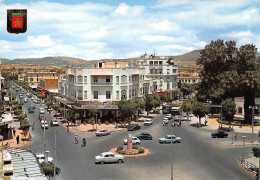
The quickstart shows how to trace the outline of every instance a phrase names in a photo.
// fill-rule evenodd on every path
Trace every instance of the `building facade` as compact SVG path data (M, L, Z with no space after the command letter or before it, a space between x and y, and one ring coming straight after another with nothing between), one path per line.
M177 91L178 74L178 70L177 66L168 63L168 59L159 57L143 55L143 57L126 62L100 62L88 68L68 68L65 75L66 79L59 79L59 92L70 100L76 102L81 105L88 104L96 104L98 105L106 103L111 104L117 104L118 101L144 97L145 94L160 93L168 93L173 97L177 97L178 89Z

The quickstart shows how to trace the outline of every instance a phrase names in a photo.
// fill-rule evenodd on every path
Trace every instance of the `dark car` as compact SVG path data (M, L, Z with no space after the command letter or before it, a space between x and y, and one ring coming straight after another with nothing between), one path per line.
M218 131L216 132L215 132L211 134L212 138L227 138L228 137L228 133L227 133L223 131Z
M153 137L148 133L146 132L142 132L138 135L135 136L139 139L148 140L152 140Z
M141 126L137 124L133 124L126 129L129 131L133 131L137 130L141 128Z

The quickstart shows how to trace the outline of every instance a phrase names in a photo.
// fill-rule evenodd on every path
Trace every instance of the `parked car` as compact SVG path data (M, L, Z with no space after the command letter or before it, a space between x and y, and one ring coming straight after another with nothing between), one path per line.
M30 107L34 109L35 109L35 107L32 103Z
M140 144L140 142L141 142L139 138L135 137L132 137L132 144ZM127 139L124 139L124 145L127 145L128 143Z
M213 138L227 138L228 137L228 133L227 133L223 131L218 131L211 134L212 139Z
M59 126L59 122L55 119L51 119L51 121L50 125L53 126Z
M39 111L40 114L44 114L45 113L44 108L40 108Z
M97 136L103 136L108 135L112 132L106 129L102 129L95 133L96 135Z
M181 142L181 138L179 137L174 136L176 135L166 135L165 138L159 138L159 143L172 143L170 142L176 143L176 142L180 143Z
M28 99L26 98L24 98L24 103L28 103Z
M168 124L169 122L168 118L164 118L163 121L165 124Z
M45 116L41 115L39 115L39 119L40 121L45 120Z
M133 131L137 130L141 128L141 126L137 124L133 124L126 129L129 131Z
M100 164L109 163L117 162L119 163L123 163L124 156L120 155L115 155L114 153L110 152L104 152L100 154L101 155L95 156L96 161L94 162L96 163L102 163Z
M48 128L48 124L46 120L42 120L41 123L41 128L43 128L43 130L45 125L45 129L49 129Z
M172 119L172 115L170 114L168 114L164 117L167 118L169 119L167 120L171 120Z
M148 126L152 124L153 124L153 120L151 119L146 119L144 123L144 126Z
M152 140L153 137L148 133L146 132L141 132L140 134L136 135L137 138L143 140L141 139L146 140Z
M43 162L44 162L44 154L37 154L36 156L40 164ZM49 157L47 158L48 162L53 163L53 158L51 157Z

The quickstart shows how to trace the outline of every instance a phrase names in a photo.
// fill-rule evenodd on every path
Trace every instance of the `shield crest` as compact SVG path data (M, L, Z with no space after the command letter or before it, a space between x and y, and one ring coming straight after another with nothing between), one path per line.
M27 10L25 9L11 9L7 10L7 31L10 33L25 33L27 29Z

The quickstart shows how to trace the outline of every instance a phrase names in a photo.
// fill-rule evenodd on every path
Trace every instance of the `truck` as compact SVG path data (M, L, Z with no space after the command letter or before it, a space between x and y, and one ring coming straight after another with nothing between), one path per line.
M32 107L29 107L28 110L29 113L34 113L35 111L36 110Z

